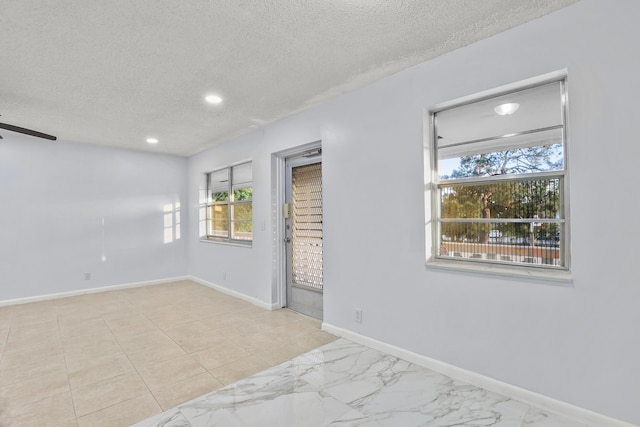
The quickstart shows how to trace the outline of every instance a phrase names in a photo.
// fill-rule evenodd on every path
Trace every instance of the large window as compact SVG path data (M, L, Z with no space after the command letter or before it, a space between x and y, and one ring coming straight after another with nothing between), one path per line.
M529 268L564 270L568 269L567 233L567 180L565 135L566 99L565 79L557 79L451 106L432 112L433 134L432 154L433 182L432 214L433 224L432 260L478 266L487 264L517 266Z
M252 239L252 163L246 163L210 172L206 176L207 188L206 217L206 239L243 243L251 243Z

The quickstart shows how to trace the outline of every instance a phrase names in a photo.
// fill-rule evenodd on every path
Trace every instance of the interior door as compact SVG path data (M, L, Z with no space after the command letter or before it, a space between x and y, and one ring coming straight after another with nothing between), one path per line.
M285 239L287 250L287 307L303 314L322 320L323 314L323 228L322 205L322 167L320 149L313 152L286 160L286 188L284 213L285 221Z

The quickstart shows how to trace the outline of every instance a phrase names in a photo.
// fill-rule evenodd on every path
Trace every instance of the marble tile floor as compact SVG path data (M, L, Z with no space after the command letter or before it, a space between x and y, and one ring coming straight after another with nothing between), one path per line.
M335 337L320 330L320 322L287 310L270 311L190 281L172 283L98 293L11 306L0 307L0 427L76 427L127 426L251 375L277 365L334 340Z
M525 404L458 381L408 362L343 339L339 339L319 348L190 401L134 425L140 427L312 427L318 426L345 427L489 426L510 427L587 427L582 424L548 413Z

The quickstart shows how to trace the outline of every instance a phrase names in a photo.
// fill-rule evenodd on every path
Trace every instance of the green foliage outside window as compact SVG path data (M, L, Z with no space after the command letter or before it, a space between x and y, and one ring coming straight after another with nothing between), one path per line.
M217 202L228 201L228 192L215 192L211 194L211 199L213 202Z
M233 191L234 197L234 201L241 201L252 200L252 188L248 187L250 188L246 188L236 189Z

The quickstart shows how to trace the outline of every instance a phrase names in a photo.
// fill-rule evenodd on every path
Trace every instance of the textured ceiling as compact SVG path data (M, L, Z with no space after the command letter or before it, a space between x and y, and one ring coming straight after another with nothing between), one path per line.
M0 0L0 116L0 121L52 134L63 140L183 155L189 155L429 59L564 7L577 0L234 0L185 1L165 0L59 0ZM220 106L205 104L203 96L215 92L225 99ZM161 142L151 147L144 140L153 135ZM9 130L0 132L6 139L11 137Z

